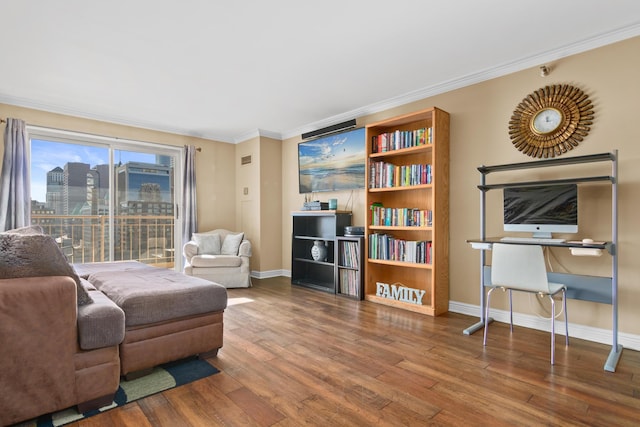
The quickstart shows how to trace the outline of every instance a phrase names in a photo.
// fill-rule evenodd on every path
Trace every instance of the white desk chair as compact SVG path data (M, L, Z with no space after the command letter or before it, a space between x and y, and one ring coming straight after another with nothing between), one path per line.
M509 297L511 333L513 329L512 290L534 293L548 297L551 301L551 364L554 365L555 353L555 301L553 297L561 291L564 315L566 336L565 340L567 347L569 344L568 325L566 305L566 285L548 282L542 246L536 245L522 245L493 243L492 248L491 285L487 294L485 319L489 319L490 296L493 291L498 288L508 291ZM485 321L483 346L486 346L487 342L488 321Z

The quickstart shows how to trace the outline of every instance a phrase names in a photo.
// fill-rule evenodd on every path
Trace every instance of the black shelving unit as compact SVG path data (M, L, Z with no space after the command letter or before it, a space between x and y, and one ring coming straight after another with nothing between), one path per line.
M351 225L352 212L328 210L320 211L297 211L292 213L293 225L292 244L291 279L292 284L336 294L338 280L337 255L337 237L344 234L345 227ZM312 248L315 241L322 241L327 246L327 260L314 260L312 256Z

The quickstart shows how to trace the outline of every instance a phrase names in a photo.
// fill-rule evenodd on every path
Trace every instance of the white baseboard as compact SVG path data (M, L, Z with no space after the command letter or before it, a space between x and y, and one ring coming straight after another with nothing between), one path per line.
M612 345L613 339L611 330L598 328L576 324L569 322L569 336L603 344ZM513 312L513 319L514 325L550 332L550 321L534 315ZM449 311L476 317L480 317L480 307L475 305L451 301L449 303ZM620 344L626 349L640 351L640 336L632 334L618 332L618 344ZM505 310L492 309L490 311L490 317L497 321L505 323L509 323L509 312ZM563 318L556 321L556 333L562 335L566 334Z
M269 271L252 271L251 273L251 277L259 279L262 279L282 276L289 277L290 277L290 271L286 270L271 270Z

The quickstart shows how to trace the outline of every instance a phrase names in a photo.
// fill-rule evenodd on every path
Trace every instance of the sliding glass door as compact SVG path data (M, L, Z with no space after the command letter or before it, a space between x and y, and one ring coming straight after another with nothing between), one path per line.
M166 146L47 130L30 130L31 156L32 224L42 225L46 233L54 237L70 261L76 263L107 261L134 260L158 266L173 267L175 263L174 249L181 246L179 224L175 219L180 175L175 166L180 164L180 149Z
M136 259L146 263L161 265L174 264L175 216L175 179L174 166L177 160L171 156L128 151L115 150L116 163L115 170L115 218L114 229L115 249L116 259Z

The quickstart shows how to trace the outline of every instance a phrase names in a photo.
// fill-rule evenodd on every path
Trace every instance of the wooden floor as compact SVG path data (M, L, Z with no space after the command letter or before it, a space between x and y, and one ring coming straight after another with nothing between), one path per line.
M291 285L288 278L255 280L253 289L229 289L230 305L225 313L224 346L216 357L208 360L223 372L211 377L146 398L75 424L81 426L391 426L558 426L636 426L640 424L640 352L624 350L615 374L602 370L611 346L573 339L568 349L564 345L564 336L557 336L556 366L549 365L549 333L517 327L512 336L507 325L498 322L491 325L488 346L483 349L481 332L466 337L462 331L478 319L453 313L434 318L368 302L359 302Z

